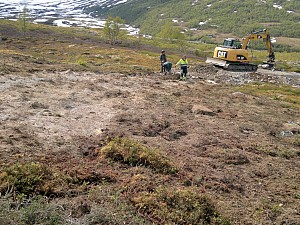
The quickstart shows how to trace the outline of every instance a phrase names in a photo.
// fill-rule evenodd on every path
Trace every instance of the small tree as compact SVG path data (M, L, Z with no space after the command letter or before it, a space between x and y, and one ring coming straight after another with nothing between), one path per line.
M27 23L29 20L29 10L25 7L27 6L25 6L22 11L19 15L18 22L19 20L19 28L20 30L23 34L24 36L27 30Z
M157 36L163 39L167 39L172 41L174 43L178 44L178 50L182 52L186 51L187 46L186 39L186 35L183 33L182 32L180 27L174 26L171 22L167 22L162 26L160 31Z
M179 27L174 26L171 22L167 22L162 26L160 31L157 36L161 38L172 40L173 39L184 40L185 38L185 34L181 32L181 28Z
M116 44L119 39L122 35L122 33L121 29L124 23L124 20L119 17L112 18L114 17L109 16L106 21L105 25L103 29L103 32L106 38L109 40L110 44Z

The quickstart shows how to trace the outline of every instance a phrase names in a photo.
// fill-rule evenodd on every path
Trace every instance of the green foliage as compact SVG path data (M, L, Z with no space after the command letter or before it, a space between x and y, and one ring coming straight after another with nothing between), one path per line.
M212 53L211 52L207 52L201 51L198 49L197 50L196 48L195 53L196 56L204 58L211 57Z
M81 56L82 57L77 58L76 61L77 64L82 66L87 67L87 62L86 58L85 58Z
M165 39L175 39L184 40L185 38L185 36L182 32L181 34L181 29L180 27L176 27L170 22L166 22L162 27L160 31L157 35L159 37Z
M300 48L298 47L288 46L290 45L285 44L281 44L275 43L277 44L273 44L273 49L276 53L276 57L279 52L289 52L287 53L296 52L300 52ZM264 52L265 55L267 50L266 43L262 41L252 41L250 40L248 48L252 50L263 50Z
M122 32L121 29L123 23L124 25L124 20L123 20L119 17L118 16L114 18L109 16L106 21L105 25L103 29L103 33L105 37L109 40L110 44L116 44L120 38L121 34L122 36Z
M167 174L172 174L177 172L177 168L164 156L162 154L158 149L154 149L143 145L137 141L132 140L128 138L115 138L110 141L107 145L100 149L100 154L106 158L110 158L115 161L121 162L133 166L143 166L148 167L160 173Z
M170 40L178 46L179 53L180 52L185 52L187 47L187 44L185 40L186 39L185 34L181 32L181 28L177 26L174 26L171 22L167 22L162 26L160 31L157 35L159 38Z
M254 84L249 84L236 88L240 91L243 92L257 96L263 96L279 100L283 102L286 102L290 104L295 107L300 107L300 92L299 88L295 88L290 86L279 85L267 84L258 84L252 85ZM280 98L278 97L276 96L280 96Z
M152 192L141 192L136 196L131 199L136 208L137 207L139 212L143 213L145 215L151 215L152 220L159 221L159 224L192 224L207 225L211 224L220 225L228 225L231 223L220 216L215 207L208 197L202 194L199 194L198 191L194 190L185 189L181 190L175 190L171 188L160 188Z
M3 224L12 225L16 224L17 213L16 215L15 211L11 210L11 202L4 197L0 196L0 224Z
M86 11L95 15L99 16L105 14L105 15L116 16L121 16L128 23L135 21L137 17L138 18L149 12L151 8L156 7L156 5L167 2L171 1L169 0L156 0L148 1L146 0L138 1L135 0L133 1L128 2L128 4L121 4L117 5L114 7L101 7L97 6L86 9Z
M151 224L146 222L145 223L144 219L139 216L133 211L129 211L129 210L128 206L123 203L120 204L122 205L116 205L113 209L106 206L101 205L94 210L89 214L87 215L86 224L88 225L103 224L107 224L122 225L127 223L143 225L147 224Z
M28 28L29 16L29 11L25 6L22 11L19 15L18 22L19 20L19 28L21 32L22 32L24 36Z
M300 18L299 14L300 10L300 2L295 0L288 1L284 0L280 1L265 1L247 0L243 1L239 0L227 0L223 1L209 0L195 1L185 0L181 1L171 0L166 1L158 0L149 1L145 0L133 0L117 6L103 9L96 7L89 10L98 12L98 15L107 15L120 16L126 20L126 22L138 25L143 33L154 35L160 32L160 28L163 26L165 22L170 22L173 18L178 18L191 28L206 29L213 28L222 33L233 33L239 36L244 35L255 29L267 26L272 29L271 36L300 37ZM283 9L274 8L273 3L281 4ZM288 13L291 9L295 13ZM200 22L206 23L199 25Z
M74 64L79 65L84 67L88 67L87 57L83 55L78 55L75 53L73 54L69 54L68 57L68 61L70 64Z
M26 195L31 194L37 192L42 192L46 191L43 186L45 180L51 178L52 174L50 170L45 166L41 164L33 163L27 163L25 164L16 164L11 166L5 169L0 175L0 190L2 193L7 190L11 188L18 192Z
M57 206L49 203L48 204L47 200L40 196L39 196L30 201L26 206L22 208L17 212L18 216L18 224L23 225L32 225L37 224L52 225L56 225L63 224L63 215L62 211L59 211Z
M276 44L276 45L274 49L275 52L289 52L287 53L295 52L299 52L300 54L300 47L296 48L298 47L293 47L286 44Z
M13 202L8 199L4 197L0 197L0 224L6 224L31 225L35 224L52 225L66 224L65 220L66 216L62 209L53 203L49 203L47 199L41 196L36 196L30 199L26 198L20 198L17 202Z
M104 224L112 224L116 225L129 224L138 224L140 225L153 224L146 221L148 220L142 218L142 215L136 213L135 208L122 197L120 190L113 189L109 186L104 185L90 191L89 198L96 202L100 202L102 203L96 206L98 207L94 207L91 211L86 217L85 221L87 225Z
M275 24L270 27L271 35L273 36L277 36L290 37L299 38L300 34L300 24L299 20L298 22L287 21L283 21L283 22L279 24Z

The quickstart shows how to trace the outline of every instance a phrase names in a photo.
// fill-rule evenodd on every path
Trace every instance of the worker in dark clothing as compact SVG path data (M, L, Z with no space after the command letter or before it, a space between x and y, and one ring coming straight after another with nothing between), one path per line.
M165 63L167 62L167 58L165 54L165 52L163 49L160 56L161 68L161 73L166 72Z

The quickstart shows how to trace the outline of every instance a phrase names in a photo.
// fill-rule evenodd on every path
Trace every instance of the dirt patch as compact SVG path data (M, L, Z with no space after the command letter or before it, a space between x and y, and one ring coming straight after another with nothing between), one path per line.
M100 74L85 72L74 72L70 71L50 73L40 72L25 76L7 74L1 76L0 86L1 90L1 164L8 164L20 160L44 162L76 178L78 182L97 185L99 181L104 179L110 182L120 182L120 172L106 164L100 165L95 150L101 146L98 137L105 135L127 136L160 149L193 177L189 182L201 186L207 194L213 197L222 209L223 213L236 223L243 224L247 223L258 224L262 221L284 222L289 221L299 222L299 200L295 197L299 192L298 172L300 168L298 148L281 137L279 132L291 120L298 122L299 110L277 107L274 101L235 92L227 85L228 79L220 80L217 75L227 73L204 67L202 72L192 71L191 75L199 78L189 78L187 82L165 79L160 75L151 75L131 76L119 74ZM90 206L83 203L73 209L74 218L90 212ZM288 152L289 158L268 154L275 149ZM270 218L271 209L270 205L280 205L280 214ZM238 78L242 80L255 75L247 74ZM211 76L204 70L210 70ZM274 129L275 135L269 133ZM207 81L216 79L214 83Z

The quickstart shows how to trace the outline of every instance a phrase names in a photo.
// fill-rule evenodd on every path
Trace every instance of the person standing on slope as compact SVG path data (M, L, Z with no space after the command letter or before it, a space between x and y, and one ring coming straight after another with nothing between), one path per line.
M161 53L160 57L161 67L161 73L162 73L166 71L165 64L167 62L167 58L164 50L162 50Z
M186 80L187 72L188 65L188 61L185 55L176 63L175 67L175 69L177 65L180 65L181 69L181 71L180 80L184 80L184 81Z

